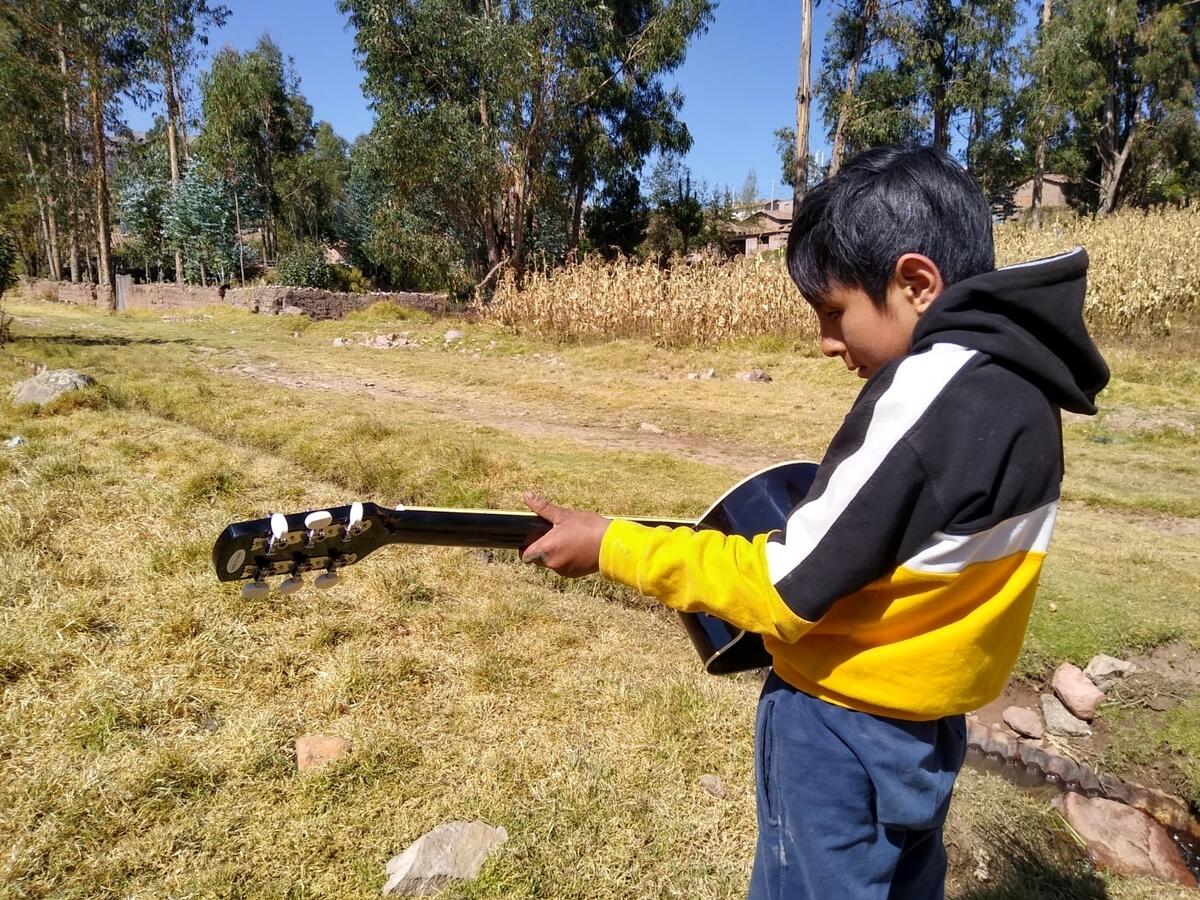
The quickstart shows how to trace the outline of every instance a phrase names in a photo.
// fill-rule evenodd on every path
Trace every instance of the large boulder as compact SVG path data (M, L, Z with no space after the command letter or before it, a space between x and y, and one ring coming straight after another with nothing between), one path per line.
M1185 863L1181 853L1164 828L1143 812L1111 800L1085 797L1074 793L1066 793L1057 801L1065 819L1086 843L1091 857L1097 867L1121 876L1147 876L1195 888L1198 883Z
M44 370L30 378L13 385L11 392L13 405L36 404L40 406L49 403L67 392L88 387L95 384L95 379L84 373L72 369Z

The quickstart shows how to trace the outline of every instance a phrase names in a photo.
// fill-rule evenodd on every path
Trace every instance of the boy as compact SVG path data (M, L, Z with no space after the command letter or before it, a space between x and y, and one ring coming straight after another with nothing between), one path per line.
M522 555L570 577L597 571L684 611L705 611L763 636L774 663L758 705L755 748L759 834L750 887L750 898L941 898L946 866L941 830L965 748L964 714L999 696L1019 651L1056 512L1062 469L1060 409L1090 414L1109 373L1081 321L1087 259L1083 250L995 271L990 208L976 183L945 154L932 148L880 148L860 154L798 204L787 249L789 273L820 319L821 350L867 381L828 449L808 497L790 515L784 532L747 538L642 525L559 508L531 494L525 501L554 526Z

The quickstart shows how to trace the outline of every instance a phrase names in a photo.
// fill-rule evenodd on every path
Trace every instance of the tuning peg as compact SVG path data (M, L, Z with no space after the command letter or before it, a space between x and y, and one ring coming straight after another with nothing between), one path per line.
M361 530L361 525L363 517L363 504L357 501L352 503L346 527L343 533L342 540L348 541Z
M246 599L261 599L266 597L269 593L270 587L265 581L259 580L246 583L242 589L242 596Z
M274 553L278 545L282 544L286 544L288 529L286 518L282 513L273 513L270 518L271 537L268 543L267 549L268 553Z
M333 520L332 516L328 511L322 510L309 513L305 518L305 527L312 531L321 530L328 526Z
M335 571L329 571L317 576L314 580L314 585L317 589L324 590L331 588L340 582L340 577Z
M301 589L304 585L304 578L298 573L291 576L280 583L278 587L279 594L285 596L292 594Z

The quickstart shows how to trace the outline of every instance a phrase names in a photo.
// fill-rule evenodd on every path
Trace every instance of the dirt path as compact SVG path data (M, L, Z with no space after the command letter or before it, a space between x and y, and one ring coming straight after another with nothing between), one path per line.
M632 452L654 452L678 456L706 464L724 466L747 472L754 471L781 459L760 449L691 435L683 436L570 422L555 408L490 402L474 397L448 396L423 387L382 378L361 379L335 376L328 373L304 374L281 369L274 365L249 361L229 366L212 366L213 372L301 390L329 391L387 401L399 401L418 406L434 417L504 430L527 437L569 440L600 448Z

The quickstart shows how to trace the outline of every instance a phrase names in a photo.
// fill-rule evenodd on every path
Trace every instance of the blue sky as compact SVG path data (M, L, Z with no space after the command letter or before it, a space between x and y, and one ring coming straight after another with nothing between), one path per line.
M683 116L695 140L687 161L696 179L705 179L710 185L739 187L752 167L756 171L761 195L785 196L788 192L779 186L780 166L772 138L775 129L793 122L799 46L799 3L794 0L722 0L709 31L692 42L685 65L665 79L679 87L685 96ZM243 51L251 48L266 31L294 61L302 92L313 106L315 119L329 121L340 135L350 140L369 130L374 119L361 90L361 73L355 65L352 35L334 0L222 0L233 11L225 27L210 35L210 53L228 45ZM812 66L818 68L830 3L817 8ZM146 130L158 110L142 111L127 107L126 120L133 129ZM815 153L829 150L819 115L811 128L810 145ZM207 68L207 54L200 64Z

